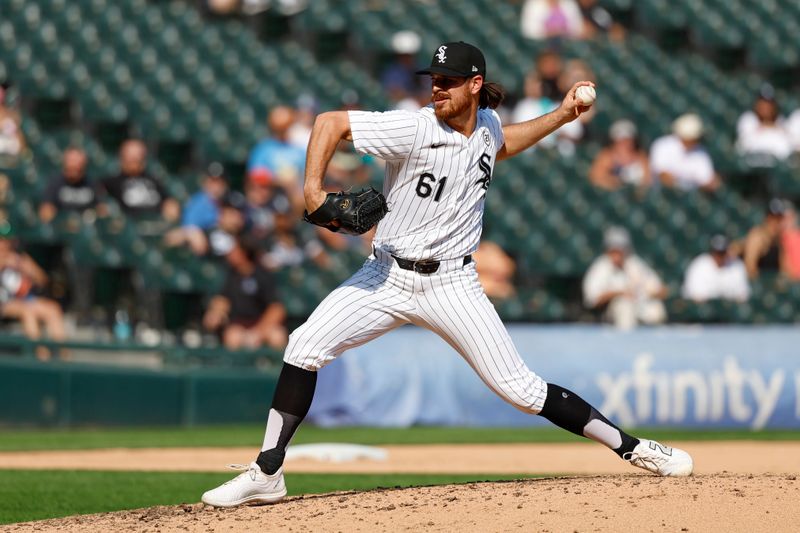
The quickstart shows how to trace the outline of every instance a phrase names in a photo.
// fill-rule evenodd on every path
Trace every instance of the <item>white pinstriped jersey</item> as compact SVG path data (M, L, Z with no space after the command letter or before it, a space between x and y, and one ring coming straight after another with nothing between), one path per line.
M500 120L494 111L480 109L475 132L468 139L437 120L431 107L415 112L393 111L383 113L351 111L349 115L353 140L358 151L375 155L387 161L384 191L391 210L379 224L373 243L379 250L367 259L362 268L328 295L313 312L307 321L290 335L284 358L285 363L309 370L319 370L347 350L364 344L408 322L430 329L458 351L488 386L502 398L525 412L540 413L547 395L547 382L526 367L496 311L481 287L474 262L452 261L441 264L435 273L424 274L402 268L389 254L409 259L455 260L475 251L481 235L484 198L490 183L494 160L504 141Z
M485 198L491 179L497 151L504 145L502 127L497 113L489 109L479 109L476 129L468 139L436 118L433 108L429 106L416 112L400 111L378 112L349 111L349 119L354 145L357 151L385 159L386 167L383 191L391 210L378 225L373 243L377 247L398 256L410 259L434 259L441 260L457 258L476 252L481 234Z

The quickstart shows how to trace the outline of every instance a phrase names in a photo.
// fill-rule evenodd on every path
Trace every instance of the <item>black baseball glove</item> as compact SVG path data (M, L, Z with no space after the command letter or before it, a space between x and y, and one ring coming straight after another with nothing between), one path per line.
M335 232L341 232L351 234L362 234L368 231L383 218L388 211L385 196L371 187L354 193L346 192L328 193L325 202L311 214L304 210L304 220Z

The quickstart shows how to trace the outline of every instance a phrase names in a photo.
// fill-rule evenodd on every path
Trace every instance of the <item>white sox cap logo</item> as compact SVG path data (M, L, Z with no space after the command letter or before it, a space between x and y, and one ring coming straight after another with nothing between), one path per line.
M446 58L445 51L447 47L443 45L438 48L438 51L436 55L438 59L439 63L445 63Z

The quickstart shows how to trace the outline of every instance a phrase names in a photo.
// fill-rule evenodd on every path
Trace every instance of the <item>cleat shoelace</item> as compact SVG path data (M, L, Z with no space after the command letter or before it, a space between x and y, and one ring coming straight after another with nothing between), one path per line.
M240 475L224 483L223 485L227 485L231 484L235 482L243 476L248 475L252 481L256 480L257 471L253 464L231 464L227 465L227 468L238 471L243 471Z
M652 471L658 472L663 465L667 463L668 459L657 452L651 453L644 455L635 452L631 452L624 458L629 461L632 465Z

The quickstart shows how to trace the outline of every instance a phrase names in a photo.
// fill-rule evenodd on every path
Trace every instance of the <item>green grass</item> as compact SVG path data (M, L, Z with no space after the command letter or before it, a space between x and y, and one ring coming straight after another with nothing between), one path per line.
M80 429L72 430L0 430L0 451L64 449L86 449L116 447L138 448L143 447L259 446L263 437L263 425L249 425L179 428ZM538 443L574 442L584 440L558 428L461 428L439 427L385 428L345 428L325 429L303 425L292 442L296 444L314 442L346 442L371 445L400 444L487 443ZM722 431L696 430L657 430L637 429L634 434L667 441L688 440L800 440L800 431L770 431L752 432L744 430Z
M198 502L203 492L231 478L232 474L204 473L121 472L89 471L48 471L0 470L0 524L153 506ZM517 479L535 477L528 475L437 475L395 474L366 475L351 474L288 474L286 478L289 495L322 493L343 490L368 490L380 487L399 487L471 482L476 481Z

